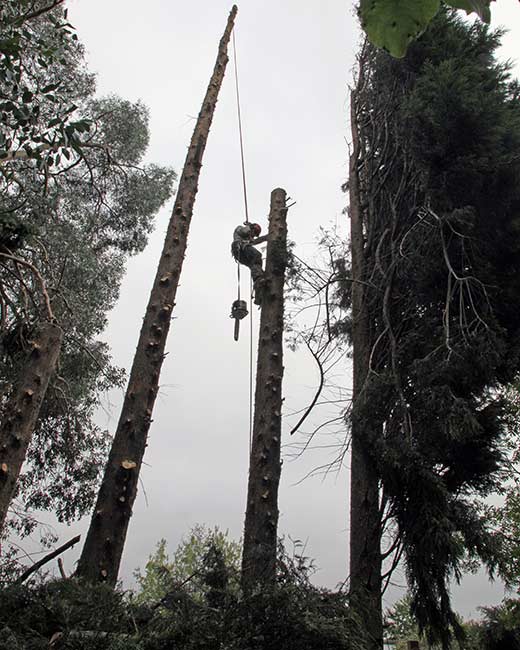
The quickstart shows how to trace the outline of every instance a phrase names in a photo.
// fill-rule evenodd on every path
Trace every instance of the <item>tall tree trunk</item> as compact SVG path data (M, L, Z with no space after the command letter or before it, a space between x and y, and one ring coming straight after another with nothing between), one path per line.
M145 315L132 367L122 410L84 547L78 564L77 575L94 582L105 581L111 584L116 583L128 526L137 491L137 485L158 387L159 377L177 289L187 244L187 237L192 215L204 150L228 59L227 48L238 7L233 6L219 48L215 67L197 121L188 151L156 276Z
M284 300L284 285L287 257L286 192L282 189L275 189L271 194L269 229L265 275L265 287L262 300L256 382L252 446L250 462L242 563L242 587L247 594L257 585L265 586L274 583L276 565L278 508L278 490L281 470L280 457L283 361Z
M26 357L18 379L6 406L0 428L0 532L3 528L8 509L16 490L16 486L39 413L50 379L54 371L62 343L62 330L53 322L46 322L39 329L30 344L30 349Z
M367 441L373 440L377 432L373 430L374 424L359 416L358 412L364 398L364 390L368 373L370 356L372 348L370 318L366 297L363 220L361 204L358 171L360 150L356 106L356 93L351 91L351 122L353 146L349 167L349 211L351 227L353 344L353 393L350 510L350 591L351 601L361 620L368 636L371 650L380 650L383 646L381 591L381 521L379 498L379 482L375 468L367 451Z

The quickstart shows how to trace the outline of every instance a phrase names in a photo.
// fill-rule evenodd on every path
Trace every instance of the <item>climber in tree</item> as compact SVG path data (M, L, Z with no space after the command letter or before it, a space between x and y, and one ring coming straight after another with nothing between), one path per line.
M262 253L253 247L267 240L267 236L260 237L261 229L260 224L247 222L242 225L236 227L233 234L233 240L231 248L232 255L236 261L248 267L251 271L255 296L254 300L255 304L260 305L262 297L262 289L264 278L264 272L262 266Z

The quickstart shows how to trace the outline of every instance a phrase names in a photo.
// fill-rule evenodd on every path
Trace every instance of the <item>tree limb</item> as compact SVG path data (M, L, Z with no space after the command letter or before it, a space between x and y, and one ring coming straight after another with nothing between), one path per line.
M310 404L303 415L298 422L292 429L289 434L292 435L296 432L306 419L314 407L322 391L324 383L324 373L322 365L318 356L314 351L311 346L309 342L305 339L305 343L310 352L315 360L319 370L320 378L319 385L313 398Z
M31 270L38 280L40 284L46 307L48 318L51 322L54 321L54 315L52 310L49 296L47 291L45 282L42 276L38 270L34 265L27 261L19 257L6 253L0 252L0 256L9 259L13 260L14 262L25 266Z
M63 4L64 0L55 0L51 4L44 7L31 13L28 13L21 16L14 22L18 23L20 25L29 20L31 20L41 15L50 11L59 5Z
M80 541L81 536L77 535L66 543L44 557L28 569L11 584L16 585L22 584L28 577L37 571L43 566L73 546Z

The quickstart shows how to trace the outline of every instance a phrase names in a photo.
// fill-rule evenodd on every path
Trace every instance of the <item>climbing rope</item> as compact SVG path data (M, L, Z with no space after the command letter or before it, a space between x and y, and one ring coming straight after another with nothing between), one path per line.
M237 301L240 301L241 297L240 292L241 287L240 270L240 264L237 260Z
M237 106L238 123L241 159L243 190L245 214L245 220L247 224L249 221L249 216L247 196L247 188L245 168L245 162L243 142L242 121L241 116L240 99L239 88L238 73L236 49L235 36L234 29L232 33L232 38L234 62L235 83Z
M252 443L253 421L253 370L252 372L253 364L253 313L252 304L253 282L251 277L250 282L250 338L249 361L249 452L251 455Z
M241 161L242 179L244 204L245 218L245 222L249 224L249 217L245 163L240 99L238 73L235 33L233 28L232 37L234 68L235 83L238 123ZM253 420L253 302L252 298L253 292L252 278L250 284L250 303L249 307L250 321L250 338L249 361L249 455L251 454L252 444ZM240 264L237 260L238 274L238 300L240 300Z

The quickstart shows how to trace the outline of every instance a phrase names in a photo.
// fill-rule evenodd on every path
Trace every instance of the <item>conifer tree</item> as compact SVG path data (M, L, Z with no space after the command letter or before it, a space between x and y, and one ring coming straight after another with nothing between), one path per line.
M503 460L501 446L505 430L503 401L497 389L511 381L519 367L520 231L520 115L517 83L510 78L508 66L497 62L494 55L501 36L481 24L468 25L444 10L400 62L366 44L360 54L358 79L352 95L353 147L349 178L352 237L354 396L352 419L351 548L351 593L372 640L371 649L382 647L380 596L384 580L380 562L388 557L404 561L412 598L412 613L431 638L448 646L451 632L462 633L450 604L449 583L461 575L463 557L480 558L491 570L497 561L496 544L481 510L482 499L497 487ZM382 543L390 534L391 543L382 549Z

